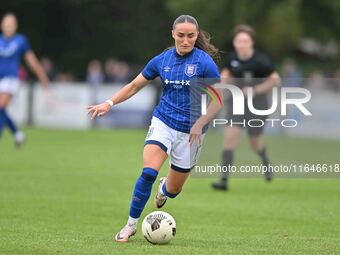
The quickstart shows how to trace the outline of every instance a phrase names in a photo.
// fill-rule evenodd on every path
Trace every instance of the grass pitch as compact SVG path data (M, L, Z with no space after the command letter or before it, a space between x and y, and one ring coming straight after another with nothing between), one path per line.
M180 196L166 204L164 210L173 215L177 224L177 235L169 245L162 246L152 245L145 241L139 228L136 236L127 244L112 243L112 236L126 223L133 186L142 169L142 150L146 130L130 130L92 131L86 132L27 129L26 133L28 137L28 143L20 150L16 150L8 133L4 134L0 144L0 254L172 254L340 254L340 179L277 179L268 184L262 179L231 179L231 190L226 193L215 192L209 188L213 179L203 178L190 178ZM316 162L339 163L340 142L320 140L298 139L281 136L268 136L266 140L273 163L287 161L301 163ZM237 152L236 162L258 163L244 140ZM141 218L155 209L150 200ZM165 166L160 175L165 175L167 170Z

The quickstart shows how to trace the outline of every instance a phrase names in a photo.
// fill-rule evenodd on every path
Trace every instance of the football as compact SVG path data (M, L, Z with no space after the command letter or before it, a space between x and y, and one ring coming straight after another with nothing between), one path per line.
M169 214L165 212L161 211L154 211L147 215L144 219L142 225L142 231L143 235L147 241L153 244L164 244L169 243L176 233L176 223L173 217Z

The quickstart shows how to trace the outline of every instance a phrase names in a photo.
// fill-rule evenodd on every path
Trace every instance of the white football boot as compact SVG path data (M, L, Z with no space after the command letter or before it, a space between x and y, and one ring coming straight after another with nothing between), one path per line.
M154 202L157 208L162 208L166 202L167 200L167 196L162 194L161 192L163 184L165 183L166 179L166 177L161 177L159 183L158 190L155 197Z
M24 133L21 131L17 131L14 135L14 140L15 144L18 149L25 143L26 139Z
M114 239L115 239L116 242L124 242L124 243L129 241L129 238L135 235L137 229L136 224L131 225L129 224L128 224L123 228L116 234Z

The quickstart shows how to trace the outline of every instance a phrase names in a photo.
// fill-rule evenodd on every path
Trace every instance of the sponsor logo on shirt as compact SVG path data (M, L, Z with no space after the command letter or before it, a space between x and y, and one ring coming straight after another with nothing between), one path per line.
M173 85L173 87L179 89L177 88L182 88L184 86L190 86L190 80L171 80L165 79L164 82L166 85L171 84L169 85Z

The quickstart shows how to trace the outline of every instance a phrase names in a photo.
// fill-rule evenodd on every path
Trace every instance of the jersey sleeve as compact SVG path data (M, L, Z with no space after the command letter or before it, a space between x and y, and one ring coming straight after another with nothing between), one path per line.
M266 77L273 73L275 71L275 67L272 61L268 56L263 54L262 56L261 63L261 72L262 72L264 77Z
M210 78L220 80L220 73L218 67L211 57L208 54L205 61L205 66L203 76L204 74L204 78Z
M158 66L159 62L159 56L156 56L147 63L147 64L144 68L142 72L142 75L148 80L152 80L159 76L159 70Z
M27 52L31 50L31 47L26 37L24 36L22 36L21 39L21 44L20 51L21 55L25 55Z

